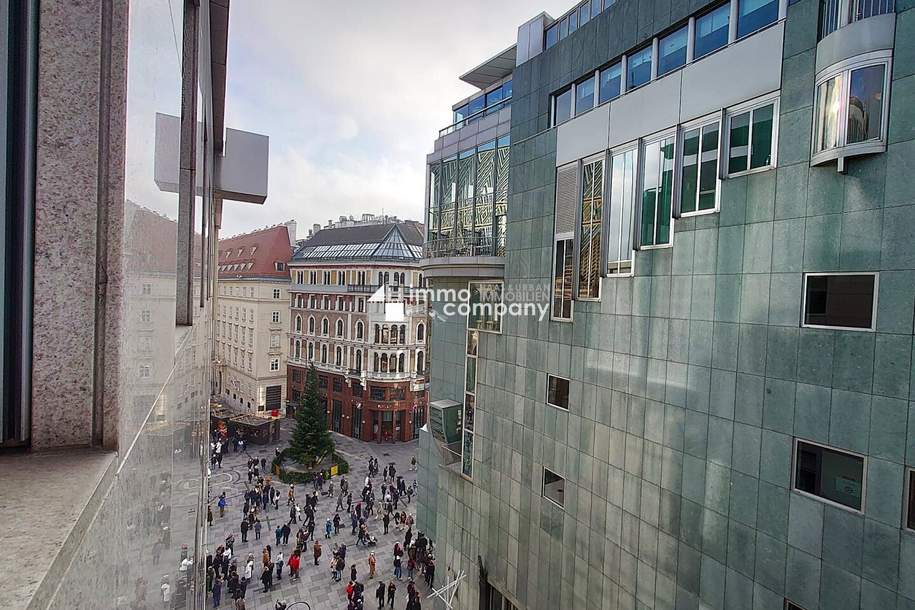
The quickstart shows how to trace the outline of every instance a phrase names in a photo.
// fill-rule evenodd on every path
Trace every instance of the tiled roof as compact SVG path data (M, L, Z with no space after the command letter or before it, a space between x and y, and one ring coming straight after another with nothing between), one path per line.
M264 229L220 240L217 264L220 278L225 279L239 277L274 277L281 278L288 277L288 272L285 268L291 257L292 251L287 226L282 224ZM277 269L277 263L282 263L281 269Z

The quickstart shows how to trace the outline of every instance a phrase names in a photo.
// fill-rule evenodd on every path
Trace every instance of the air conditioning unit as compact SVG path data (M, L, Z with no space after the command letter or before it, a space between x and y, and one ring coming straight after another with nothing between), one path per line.
M448 445L461 441L462 409L461 404L452 400L445 399L429 403L429 424L433 437L439 442Z

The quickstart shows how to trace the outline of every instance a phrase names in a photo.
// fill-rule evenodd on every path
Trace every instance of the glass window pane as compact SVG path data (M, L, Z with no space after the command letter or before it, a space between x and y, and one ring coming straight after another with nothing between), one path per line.
M655 224L655 220L657 197L657 188L653 189L644 189L642 195L641 232L640 241L642 245L654 245Z
M548 380L547 400L548 404L568 410L569 406L569 393L570 381L566 379L549 375Z
M579 285L578 294L579 298L599 298L600 264L601 232L603 193L603 161L599 160L584 166L582 172L583 182L582 197L580 210L579 245Z
M465 105L454 111L453 119L454 117L454 123L458 123L468 116L468 109L467 105Z
M543 496L550 499L560 506L564 506L564 479L549 470L544 469L543 486Z
M843 79L841 74L821 84L817 89L816 121L815 130L815 151L821 151L836 147L839 143L839 120L842 104L841 95Z
M730 118L729 152L728 173L731 174L746 170L749 156L749 135L750 113L746 112Z
M695 29L694 58L697 59L713 51L723 47L727 44L730 9L730 4L726 4L696 19Z
M579 20L581 26L585 25L590 19L590 4L586 2L586 3L581 6L579 10Z
M473 454L473 433L469 432L465 432L464 434L462 456L462 472L466 477L471 477L473 468L472 462Z
M485 103L486 107L492 106L492 105L497 103L502 100L503 91L501 87L487 93Z
M592 17L597 16L601 11L602 6L601 5L601 0L591 0L591 13Z
M621 85L621 63L617 63L600 71L599 103L603 103L619 96Z
M627 57L627 89L632 89L650 81L651 73L652 47L647 47L638 51Z
M714 209L716 205L716 194L718 182L718 166L719 132L718 123L703 127L699 187L699 200L698 209L703 210Z
M657 231L656 244L670 244L670 232L674 181L675 153L674 138L669 138L662 143L661 147L662 161L660 183L660 190L658 196Z
M664 74L686 64L688 33L687 28L684 27L679 30L659 40L658 76Z
M806 277L804 315L804 325L868 329L873 327L873 303L875 287L875 276L868 274L848 275L810 275Z
M559 124L567 120L571 117L571 104L572 98L571 87L563 92L555 96L554 125Z
M911 530L915 530L915 470L911 470L907 473L908 481L907 507L906 518L906 527Z
M568 16L569 24L569 34L574 33L578 28L578 12L574 11Z
M561 40L567 37L569 33L569 21L567 16L566 18L562 19L560 23L560 32L559 36Z
M635 160L637 151L633 149L623 153L614 155L612 159L611 178L610 205L608 225L608 273L626 273L631 270L632 252L632 215L635 193Z
M689 213L697 210L699 171L699 151L701 130L694 129L684 133L683 148L680 209L681 213Z
M795 488L857 510L861 510L864 475L864 458L844 452L802 442L798 442L797 449L795 480Z
M470 101L468 106L469 114L472 115L478 112L483 109L485 105L485 100L482 95Z
M738 21L737 34L738 38L745 36L762 28L776 21L778 16L778 0L738 0Z
M554 24L554 25L547 29L545 39L545 48L549 48L553 46L558 42L559 38L559 31L558 24Z
M772 144L774 109L774 105L771 104L760 108L754 109L752 115L752 140L750 164L750 169L758 168L767 166L771 164L772 154Z
M881 138L881 131L885 74L885 66L881 64L858 69L851 72L848 106L848 117L846 142L849 144Z
M594 89L595 79L592 77L586 80L581 82L576 85L576 98L575 111L576 115L580 114L594 107Z
M512 80L507 80L502 86L503 94L501 99L506 99L512 97Z

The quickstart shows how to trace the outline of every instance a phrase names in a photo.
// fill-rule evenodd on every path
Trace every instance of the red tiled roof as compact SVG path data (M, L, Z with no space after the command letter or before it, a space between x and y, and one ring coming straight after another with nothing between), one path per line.
M238 277L270 277L283 278L288 277L288 271L285 267L292 255L293 250L290 244L288 229L285 225L278 225L268 228L220 240L217 261L218 277L224 279ZM276 268L276 262L284 263L284 269L279 272Z

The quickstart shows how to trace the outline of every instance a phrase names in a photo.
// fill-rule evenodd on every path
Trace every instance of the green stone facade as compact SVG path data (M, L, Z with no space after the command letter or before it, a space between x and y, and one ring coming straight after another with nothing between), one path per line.
M421 434L419 527L435 539L442 583L448 567L466 572L455 607L478 608L478 555L493 585L521 608L783 610L787 598L805 610L915 608L915 534L903 528L906 468L915 466L915 371L912 366L915 283L915 2L898 0L886 152L848 160L844 175L832 164L810 167L819 2L800 0L787 7L776 169L721 181L720 213L676 220L673 247L636 252L636 277L603 278L599 302L576 301L573 323L506 317L500 335L481 334L473 481L439 465L434 439ZM549 129L550 94L700 9L705 2L620 0L576 32L515 69L505 287L551 284L557 129ZM800 322L804 273L864 271L880 273L875 333L806 328ZM864 513L847 510L792 491L792 450L795 437L866 455ZM433 322L430 402L443 398L461 401L464 320ZM548 373L571 378L570 409L565 413L544 403ZM540 496L543 467L566 476L565 505L561 508Z

